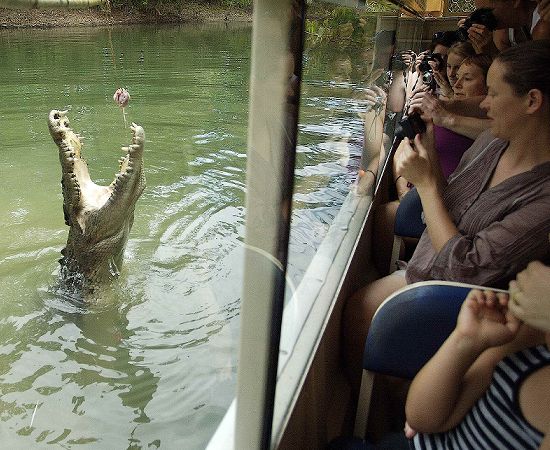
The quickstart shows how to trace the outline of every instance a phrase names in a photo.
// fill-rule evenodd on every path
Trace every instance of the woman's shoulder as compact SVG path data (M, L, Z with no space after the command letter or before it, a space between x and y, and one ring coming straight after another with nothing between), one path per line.
M520 387L518 401L520 409L527 422L536 429L544 434L547 430L550 423L550 391L548 387L550 384L550 353L544 345L518 353L524 354L538 363L533 365L533 369L529 371Z
M494 154L500 152L507 147L508 141L494 137L488 129L479 134L468 150L464 153L464 159L467 161L483 156L492 158Z
M508 141L504 140L505 139L498 138L493 135L490 130L485 130L479 134L472 145L472 147L477 147L483 149L490 147L494 147L503 148L508 145Z
M449 182L458 176L462 172L467 169L482 172L486 171L487 167L492 167L502 152L508 146L508 141L494 137L488 130L481 133L472 144L464 153L457 168L449 178Z

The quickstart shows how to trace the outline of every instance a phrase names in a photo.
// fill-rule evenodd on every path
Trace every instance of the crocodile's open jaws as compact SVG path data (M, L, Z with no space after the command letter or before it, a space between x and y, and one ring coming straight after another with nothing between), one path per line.
M66 111L51 110L48 120L50 133L59 150L59 156L62 172L63 210L66 224L70 227L68 239L60 260L62 279L72 288L80 290L86 293L95 289L98 285L117 277L122 263L124 251L133 222L135 205L145 188L145 177L143 171L144 130L140 125L131 124L132 140L128 147L122 147L126 154L120 160L120 169L112 183L108 186L97 185L91 180L86 162L82 157L82 143L79 135L71 129Z

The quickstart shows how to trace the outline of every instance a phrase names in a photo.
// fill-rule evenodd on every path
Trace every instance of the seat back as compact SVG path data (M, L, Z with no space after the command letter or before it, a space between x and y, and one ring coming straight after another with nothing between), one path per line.
M422 219L423 208L420 197L415 187L413 187L410 191L401 198L399 206L397 210L394 227L394 234L404 237L420 238L426 226Z
M374 373L389 375L408 379L412 379L421 368L436 352L455 327L460 308L469 291L477 286L460 283L431 281L412 284L390 296L377 310L370 327L365 346L363 358L363 373L354 430L355 436L364 437L368 418Z
M423 208L420 197L416 188L412 188L408 193L403 196L397 209L394 225L394 239L391 258L390 262L389 273L391 273L397 269L396 263L399 258L401 247L402 237L420 238L426 226L422 219Z
M411 286L395 294L383 303L374 317L366 341L363 362L364 369L403 378L412 379L420 369L435 353L456 326L456 320L462 303L471 287L466 285L448 285L419 283Z

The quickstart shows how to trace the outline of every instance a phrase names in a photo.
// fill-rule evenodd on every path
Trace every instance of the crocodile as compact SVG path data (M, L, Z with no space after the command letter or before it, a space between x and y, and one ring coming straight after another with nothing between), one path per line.
M50 133L59 150L62 176L63 209L65 224L69 226L69 233L65 247L61 250L60 269L60 277L63 285L75 293L82 293L84 298L101 286L119 277L125 249L134 220L134 212L137 201L145 189L146 183L143 167L143 156L145 135L142 127L133 123L131 127L132 135L131 143L126 147L121 147L125 154L119 161L120 169L111 183L107 186L97 185L91 180L87 164L82 155L83 140L70 126L66 111L52 110L48 117L48 125Z

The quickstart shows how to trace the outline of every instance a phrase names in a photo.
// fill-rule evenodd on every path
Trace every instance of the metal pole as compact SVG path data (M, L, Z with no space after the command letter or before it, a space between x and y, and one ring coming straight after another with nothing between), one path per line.
M304 9L304 0L256 0L254 6L247 163L247 184L245 272L241 311L241 323L234 449L266 449L270 446L281 324L285 291L285 280L293 187L297 121L302 49Z

